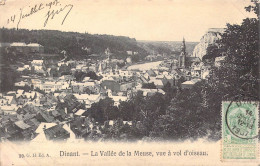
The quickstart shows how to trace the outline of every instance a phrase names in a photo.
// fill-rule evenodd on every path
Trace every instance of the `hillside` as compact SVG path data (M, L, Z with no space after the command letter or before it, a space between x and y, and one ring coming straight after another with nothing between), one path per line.
M139 45L143 48L149 53L152 53L154 51L161 54L162 52L170 54L178 54L180 53L180 49L182 44L182 41L138 41ZM195 47L198 43L199 42L185 42L186 44L186 50L189 55L191 55Z
M55 30L28 30L22 29L18 30L14 29L10 29L0 28L0 42L17 42L34 43L38 43L44 46L45 52L51 54L59 53L63 50L67 51L70 56L77 57L87 56L93 54L102 55L107 47L110 49L112 53L120 59L127 57L126 51L132 51L139 52L139 55L145 56L147 54L145 50L138 45L135 39L127 37L120 36L104 35L100 35L96 34L94 35L86 33L68 32L63 32Z
M155 53L164 54L178 54L181 46L182 42L176 41L136 41L136 39L122 36L104 35L83 33L73 32L65 32L54 30L33 30L19 29L21 30L1 28L0 31L0 42L15 42L34 43L38 43L44 46L45 53L51 54L55 54L59 53L63 50L67 51L70 57L75 58L87 58L91 55L95 54L99 56L97 57L104 55L105 48L109 48L113 54L112 58L122 59L126 59L128 55L127 55L126 51L132 51L140 53L132 56L133 61L139 61L149 54ZM186 42L187 52L191 54L197 42Z

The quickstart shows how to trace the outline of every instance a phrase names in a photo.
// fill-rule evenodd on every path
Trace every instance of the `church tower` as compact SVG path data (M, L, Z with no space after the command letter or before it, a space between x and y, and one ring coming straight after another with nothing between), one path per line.
M181 48L181 53L179 57L179 67L181 68L185 68L186 66L186 47L185 40L183 37L183 40Z

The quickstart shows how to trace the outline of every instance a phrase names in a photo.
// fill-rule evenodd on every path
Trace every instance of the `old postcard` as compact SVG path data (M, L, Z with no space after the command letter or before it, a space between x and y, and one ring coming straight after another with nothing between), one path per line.
M75 165L242 165L259 165L259 31L259 0L0 0L0 166L41 166L52 165L56 166Z

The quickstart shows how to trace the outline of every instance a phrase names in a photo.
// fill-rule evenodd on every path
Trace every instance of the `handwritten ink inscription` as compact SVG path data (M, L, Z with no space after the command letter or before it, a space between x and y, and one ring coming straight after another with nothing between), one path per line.
M20 11L18 15L15 14L11 16L7 19L7 24L12 23L16 24L17 30L22 20L31 16L42 11L46 11L47 9L47 13L45 14L45 18L43 26L46 27L50 19L54 19L56 15L62 14L63 13L65 14L61 23L62 26L67 17L71 11L73 7L73 5L71 4L62 5L59 0L55 0L47 3L43 3L35 4L33 7L29 6L25 8L20 8Z
M5 5L5 1L7 0L0 0L0 5Z

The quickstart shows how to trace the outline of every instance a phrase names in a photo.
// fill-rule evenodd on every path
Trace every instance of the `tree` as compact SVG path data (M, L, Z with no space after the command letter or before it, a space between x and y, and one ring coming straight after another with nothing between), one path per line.
M77 71L74 73L74 77L77 79L75 80L80 82L86 77L90 77L90 79L96 80L100 80L100 77L96 75L97 74L93 71L90 71L86 73L81 71Z
M214 62L215 58L221 56L222 50L220 50L217 44L212 44L208 46L206 51L206 55L205 56L204 55L202 59L204 62L207 61Z
M128 121L134 120L133 119L134 112L132 103L134 102L124 101L120 103L119 108L120 116L123 120Z
M116 119L119 117L119 112L118 108L114 106L114 101L110 98L106 97L108 98L102 99L99 102L95 103L92 104L90 109L89 110L89 115L93 118L98 122L100 123L104 123L106 121Z
M69 58L82 59L82 56L88 57L90 53L97 54L99 55L103 53L105 49L109 47L113 52L116 52L115 56L120 58L123 57L120 53L125 51L132 50L136 51L143 55L147 54L143 48L139 46L136 40L128 37L107 35L93 35L86 33L67 32L63 32L55 30L33 30L19 29L21 30L1 28L0 31L1 37L0 42L17 42L34 43L36 42L44 46L45 53L55 54L59 54L62 50L66 50ZM87 50L85 49L87 46Z
M62 65L61 67L60 65L59 72L61 75L67 75L71 74L70 67L66 65Z
M259 86L258 82L259 70L258 66L259 58L259 19L255 18L247 18L243 20L242 25L233 25L227 24L227 28L220 41L220 47L223 51L223 53L226 57L224 63L220 68L216 68L213 70L214 78L212 82L216 88L223 87L219 90L226 91L225 99L230 99L235 96L241 98L239 99L251 98L252 101L258 99ZM256 5L253 7L248 7L245 9L250 10L257 11L258 6Z
M154 121L158 119L160 115L164 115L167 107L167 104L165 100L163 95L159 93L157 93L151 96L146 98L145 101L144 107L142 108L140 114L141 112L141 118L142 122L144 125L146 129L146 136L149 136L149 133L152 129L154 122Z
M90 77L90 79L97 80L99 80L99 78L94 71L90 71L85 75L88 77Z
M162 89L163 89L166 94L165 95L165 101L166 99L167 103L171 103L169 102L171 101L174 96L175 98L176 92L177 94L177 89L174 87L168 82L167 82Z

